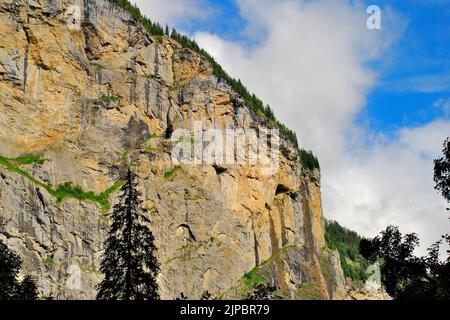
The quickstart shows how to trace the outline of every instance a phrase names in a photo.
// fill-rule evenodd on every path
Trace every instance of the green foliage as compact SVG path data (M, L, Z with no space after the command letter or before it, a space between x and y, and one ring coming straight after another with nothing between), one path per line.
M9 159L19 164L24 165L35 164L42 165L44 164L46 160L41 158L40 156L34 155L27 155L25 156L21 156L14 159Z
M103 95L99 97L102 102L113 102L120 101L121 97L119 96L113 96Z
M104 275L102 282L97 287L98 291L97 299L102 300L154 300L159 299L158 286L156 279L160 269L155 253L157 249L154 243L154 237L148 226L151 222L146 216L142 207L141 194L137 188L136 175L129 170L122 188L120 197L111 215L112 222L104 245L105 249L100 270Z
M244 275L244 280L247 285L253 288L257 286L258 285L262 285L266 284L266 280L261 276L259 274L259 267L257 266L249 272Z
M56 189L50 188L49 193L53 195L57 200L58 203L60 203L66 199L71 198L76 199L82 201L88 201L99 204L102 211L106 212L110 210L109 196L116 191L123 185L123 181L118 181L112 186L100 194L96 194L92 192L83 190L82 186L72 184L71 182L66 182L59 185Z
M199 195L185 195L184 200L187 201L197 201L203 198Z
M16 158L9 158L1 157L0 155L0 163L2 164L6 164L6 162L11 162L15 163L19 165L26 165L35 164L42 165L45 163L46 159L42 159L41 156L35 155L26 155L24 156L20 156Z
M151 154L154 154L159 153L163 150L160 148L151 146L147 146L144 148L144 152Z
M446 201L450 203L450 138L447 138L443 145L442 154L443 152L443 157L439 158L434 161L434 180L436 184L435 189L440 192Z
M302 165L303 168L312 171L315 169L319 169L320 171L320 164L317 158L312 152L313 151L308 151L300 148L299 153L300 161Z
M42 261L44 265L49 266L47 265L52 265L54 263L54 259L53 256L48 256L47 258Z
M51 195L56 198L58 204L66 199L71 198L83 201L89 201L95 203L97 203L102 211L107 211L110 209L109 196L118 190L122 185L124 181L119 181L103 192L99 194L97 194L83 190L83 188L70 182L66 182L58 185L56 188L50 184L44 183L38 180L26 171L20 168L17 164L13 163L17 161L16 159L10 160L4 157L0 156L0 164L7 170L18 174L26 178L35 184L45 189ZM39 163L44 160L37 158L33 158L36 156L30 156L28 157L23 157L22 162L27 163L33 159L34 163Z
M153 79L153 76L152 75L138 74L129 74L128 77L133 78L140 78L149 80Z
M345 276L350 278L357 283L364 283L370 275L366 271L370 264L371 263L361 255L359 251L359 246L362 239L357 233L341 226L335 221L326 221L326 230L325 237L327 245L330 249L337 250L339 251L341 259L341 266Z
M17 277L21 268L22 262L20 258L13 252L0 240L0 300L37 300L37 288L35 283L31 277L27 275L21 282L17 281Z
M381 280L388 294L397 300L440 300L445 301L450 299L450 258L442 262L439 257L440 249L445 237L431 246L428 250L428 255L424 257L418 257L413 254L419 244L419 239L415 233L402 235L397 227L391 225L378 236L373 239L364 239L360 242L361 251L367 259L373 260L378 259L381 263Z
M37 290L37 286L35 282L31 276L27 275L26 275L24 279L18 284L16 292L16 299L21 300L37 300L38 298Z
M164 173L164 179L169 180L173 177L175 173L181 169L181 167L179 166L175 166L175 167L171 169L171 170Z
M99 63L92 63L92 67L93 65L97 70L101 70L106 69L106 66L103 65Z

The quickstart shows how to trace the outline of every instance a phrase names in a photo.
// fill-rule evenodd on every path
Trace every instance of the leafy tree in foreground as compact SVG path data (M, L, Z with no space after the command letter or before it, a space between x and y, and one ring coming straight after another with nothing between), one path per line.
M100 271L106 276L98 286L97 300L154 300L159 299L158 288L156 281L156 277L159 271L159 264L155 256L156 248L153 235L147 225L151 222L146 218L141 205L140 194L137 189L136 176L129 170L124 184L121 188L120 202L115 206L112 215L112 223L108 237L105 242L105 251Z
M441 192L443 197L450 203L450 138L448 138L444 141L443 148L443 157L439 158L434 161L434 180L436 184L435 189ZM450 247L450 234L442 236ZM447 250L447 254L449 255L448 259L450 260L450 250ZM447 210L450 210L448 207Z
M397 227L390 226L377 237L371 240L365 239L361 240L360 247L360 252L367 259L373 261L380 259L381 263L380 269L382 282L388 294L394 298L400 300L446 300L450 299L450 265L448 261L442 262L439 258L439 250L442 240L433 245L428 251L430 253L425 257L416 257L413 252L420 242L416 234L407 234L403 236L400 232Z
M439 259L440 248L444 240L450 245L450 235L443 235L442 239L428 249L428 256L418 258L413 253L414 249L418 246L419 240L416 234L409 234L402 236L397 227L390 226L377 237L371 240L364 239L360 243L360 250L362 255L371 260L381 258L381 269L382 281L388 293L396 299L450 300L450 256L444 262ZM450 140L448 137L444 144L442 157L434 161L434 180L436 184L435 189L441 192L445 199L450 203Z
M450 138L447 138L445 142L444 141L443 152L444 156L434 161L434 180L436 184L435 189L441 192L443 197L450 203Z
M17 281L17 276L22 265L21 259L10 250L7 247L4 243L0 241L0 300L35 300L38 298L37 293L37 286L30 276L26 276L21 282Z

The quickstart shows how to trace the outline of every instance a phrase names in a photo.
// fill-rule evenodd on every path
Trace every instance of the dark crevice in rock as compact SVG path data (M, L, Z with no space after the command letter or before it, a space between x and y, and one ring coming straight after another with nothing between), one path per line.
M189 234L190 240L194 241L198 241L197 240L191 229L189 225L185 224L182 224L178 226L180 228L181 227L187 230Z
M213 165L213 166L215 170L217 175L220 175L226 172L227 172L228 169L220 166L216 164Z
M254 240L254 244L255 262L255 266L259 266L260 262L259 251L259 245L256 234L254 227L254 222L252 219L252 225Z
M277 195L287 193L291 190L289 188L281 184L279 184L276 189L275 195Z
M155 46L155 55L154 60L155 76L156 78L160 78L159 61L159 51L158 46Z
M36 188L36 192L38 199L39 200L41 204L43 209L45 210L46 206L44 199L42 194L38 188Z
M144 87L145 100L146 102L146 107L149 107L150 95L150 82L151 81L147 80Z
M27 27L23 27L23 29L25 33L27 41L27 43L25 47L24 64L23 68L24 66L23 74L24 72L23 79L23 91L25 92L28 75L27 71L28 71L29 58L29 54L30 40L29 30ZM26 20L26 24L30 23L29 22L29 16L27 16Z
M130 83L130 103L132 104L136 104L137 98L137 93L136 95L137 89L137 85L136 72L137 74L135 63L136 65L136 63L135 59L132 59L131 64L131 71L134 76L134 77L131 78Z
M170 119L169 114L167 114L167 127L165 133L165 139L170 139L172 136L174 130L173 125Z
M299 193L294 191L293 191L289 193L290 198L295 201L297 201L299 197Z

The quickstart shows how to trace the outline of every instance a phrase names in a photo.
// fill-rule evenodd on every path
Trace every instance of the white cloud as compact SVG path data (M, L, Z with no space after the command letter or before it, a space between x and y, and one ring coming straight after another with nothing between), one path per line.
M136 3L144 14L153 21L157 21L164 26L166 24L177 27L184 23L192 21L193 19L202 20L207 19L213 10L206 0L134 0L133 3Z
M238 0L242 17L249 23L244 31L246 36L256 41L256 47L250 48L223 39L216 35L200 32L195 35L196 40L217 58L232 75L242 79L248 88L274 107L277 117L298 133L301 145L314 150L321 159L323 175L323 192L325 215L338 221L368 236L373 236L390 224L398 225L403 232L418 232L426 246L439 239L439 235L449 230L444 209L446 205L433 188L432 161L439 153L442 142L450 130L450 122L439 121L415 128L405 128L399 131L394 139L371 135L367 128L355 124L355 117L364 108L367 95L377 82L377 74L367 66L371 61L381 58L386 59L383 55L388 54L389 46L403 31L406 24L387 8L383 9L383 31L369 31L366 27L366 9L359 2L324 0L313 1Z

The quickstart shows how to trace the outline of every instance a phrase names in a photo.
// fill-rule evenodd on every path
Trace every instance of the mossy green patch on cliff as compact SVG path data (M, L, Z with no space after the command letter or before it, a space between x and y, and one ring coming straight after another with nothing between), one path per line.
M38 155L23 155L25 156L21 156L14 158L7 158L0 156L0 163L4 164L7 162L12 162L16 164L25 165L35 164L39 165L43 165L47 160Z
M48 266L49 265L53 264L54 263L54 259L53 256L48 256L47 258L42 261L44 265Z
M153 75L137 74L128 74L128 77L134 79L140 78L144 79L149 80L153 79L154 77Z
M95 67L97 70L101 70L106 69L106 66L99 63L91 63L91 65Z
M65 199L73 198L82 201L89 201L98 204L100 207L101 211L107 211L110 209L109 196L118 190L123 185L123 181L119 181L109 188L100 194L96 194L92 192L83 190L83 188L70 182L64 182L55 187L50 184L41 182L26 171L19 167L19 163L27 164L32 163L43 163L41 158L33 156L21 157L23 158L10 159L0 156L0 165L4 167L8 171L16 173L20 175L46 190L51 195L56 198L58 204L62 203Z
M259 266L257 266L249 272L244 275L244 280L247 285L253 288L254 287L259 284L266 284L266 279L259 274L260 268L259 270Z
M199 195L185 195L184 200L187 201L197 201L202 199L203 198Z
M120 189L123 184L123 181L118 181L112 186L100 194L96 194L92 192L83 190L83 188L70 182L66 182L58 185L56 189L50 188L49 193L51 194L56 198L58 203L62 202L66 199L71 198L76 199L82 201L88 201L93 202L99 204L102 211L109 211L110 207L109 199L108 199L110 195Z
M170 170L165 172L164 175L164 179L168 180L172 179L172 178L175 174L177 171L181 170L181 166L176 166Z
M146 153L152 154L161 153L162 151L162 149L158 147L148 146L143 149L143 151Z
M103 102L109 103L110 102L115 102L120 101L122 97L118 96L101 95L99 99Z

